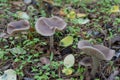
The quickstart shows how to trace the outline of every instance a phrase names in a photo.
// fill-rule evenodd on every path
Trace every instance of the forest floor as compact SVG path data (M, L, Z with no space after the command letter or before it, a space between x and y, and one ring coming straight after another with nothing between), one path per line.
M0 80L56 80L120 80L120 1L118 0L98 0L100 1L92 0L89 1L85 0L86 1L78 0L0 0L0 76ZM97 68L98 71L97 71L94 76L95 77L91 76L91 71L93 70L92 63L94 62L92 59L91 65L86 67L80 63L87 55L88 58L88 55L84 54L84 52L78 48L78 42L83 40L87 40L93 45L99 44L100 45L105 46L107 47L106 52L108 48L109 49L112 50L111 49L115 51L115 55L109 60L108 61L106 60L100 61L100 64L96 64ZM53 45L54 47L53 52L50 48L50 38L47 36L43 36L36 32L35 26L36 22L40 17L44 17L49 18L53 16L57 16L64 20L67 25L64 30L58 31L60 30L56 30L53 36L54 42L53 40ZM8 34L8 27L10 22L19 21L21 20L25 20L29 21L30 29L23 32L18 32L15 34ZM109 50L108 53L110 53ZM90 54L89 57L91 56ZM67 66L69 65L70 67Z

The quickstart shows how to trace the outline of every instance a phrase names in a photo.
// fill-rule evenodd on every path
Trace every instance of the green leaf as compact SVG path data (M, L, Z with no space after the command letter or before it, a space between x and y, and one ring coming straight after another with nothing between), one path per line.
M30 18L28 14L26 12L18 11L16 14L19 18L27 20L31 19Z
M81 3L87 4L98 1L96 0L80 0Z
M73 66L75 62L75 57L71 54L70 54L66 56L64 60L64 66L67 68L69 68Z
M78 19L73 19L70 21L74 24L82 24L80 25L86 24L90 22L90 20L86 18L87 19L80 18Z
M70 46L73 42L73 37L72 36L68 36L64 38L60 41L60 46L66 47Z
M15 47L9 50L13 55L24 54L26 54L26 50L25 50L22 48L18 46L16 47Z
M73 73L73 69L71 68L63 68L62 73L65 73L65 75L71 75Z
M16 72L12 69L9 69L3 72L5 73L1 76L0 75L0 80L17 80Z
M110 11L110 12L115 13L116 12L120 12L119 6L118 5L114 5L114 7L113 5Z
M6 52L1 50L0 51L0 58L1 60L4 56Z

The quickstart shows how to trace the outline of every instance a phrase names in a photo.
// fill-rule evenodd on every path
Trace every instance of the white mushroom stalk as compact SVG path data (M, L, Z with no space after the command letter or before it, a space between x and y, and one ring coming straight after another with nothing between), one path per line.
M91 56L93 62L92 63L92 69L91 73L93 77L95 77L95 73L96 74L98 70L97 70L99 66L100 62L100 61L104 60L108 60L106 61L113 59L111 58L115 55L115 51L106 47L102 45L91 45L88 41L84 40L83 41L79 41L78 46L78 48L82 50L84 53L85 51L85 55L86 54L90 56Z

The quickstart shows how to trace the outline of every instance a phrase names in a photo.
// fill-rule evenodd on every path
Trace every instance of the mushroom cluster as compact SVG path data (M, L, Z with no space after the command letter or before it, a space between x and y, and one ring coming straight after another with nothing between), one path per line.
M63 30L66 26L67 25L65 21L61 18L56 16L54 16L50 18L40 17L37 21L35 25L35 28L37 32L43 36L49 36L50 38L50 47L51 53L53 51L54 47L53 45L55 44L53 44L54 40L53 36L54 34L56 29L59 30Z
M95 73L96 74L98 70L97 70L100 63L100 61L104 60L108 61L112 59L112 58L115 54L115 50L110 49L102 45L94 45L90 44L87 40L81 40L83 41L79 41L78 46L78 48L82 50L84 53L92 58L92 66L91 64L92 68L91 74L94 78L95 77ZM81 62L82 64L84 63L82 62ZM87 59L88 61L88 58ZM85 66L85 63L84 64Z

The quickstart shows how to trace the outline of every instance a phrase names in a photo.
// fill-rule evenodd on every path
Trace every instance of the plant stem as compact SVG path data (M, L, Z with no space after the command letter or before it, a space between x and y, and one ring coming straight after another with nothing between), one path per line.
M96 57L92 57L93 62L92 67L92 69L91 74L94 79L96 73L97 73L100 62Z
M54 49L54 36L52 36L54 35L50 36L50 52L53 53Z

